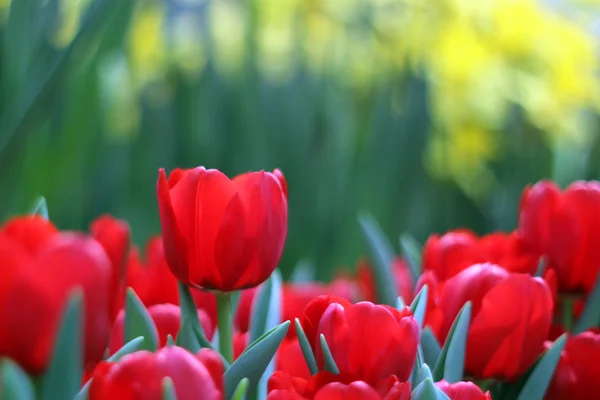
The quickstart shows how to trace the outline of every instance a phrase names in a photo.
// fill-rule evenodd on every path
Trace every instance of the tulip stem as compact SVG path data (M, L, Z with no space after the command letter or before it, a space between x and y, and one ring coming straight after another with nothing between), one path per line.
M218 315L219 348L219 351L228 363L231 364L233 360L232 320L233 318L231 299L231 293L218 293L216 296L217 301Z

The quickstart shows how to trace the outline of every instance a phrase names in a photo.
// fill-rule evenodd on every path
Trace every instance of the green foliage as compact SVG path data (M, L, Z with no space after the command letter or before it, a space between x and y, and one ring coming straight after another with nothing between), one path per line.
M461 381L463 377L465 357L468 332L471 316L471 302L466 302L456 317L452 325L445 342L437 359L433 372L433 376L436 381L443 379L451 383L455 383Z
M132 288L128 288L126 296L125 313L124 336L126 342L132 341L139 337L143 337L143 340L140 344L142 350L155 351L158 347L158 333L155 325L148 311L143 304Z

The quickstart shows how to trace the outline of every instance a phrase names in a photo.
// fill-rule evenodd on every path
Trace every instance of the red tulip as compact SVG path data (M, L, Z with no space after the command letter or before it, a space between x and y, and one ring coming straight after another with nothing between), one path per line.
M542 351L544 341L548 334L552 320L553 304L552 294L543 278L534 278L528 275L511 273L498 266L490 264L477 264L466 269L442 284L439 304L444 316L440 337L445 338L453 321L464 304L468 301L472 301L472 315L467 342L465 370L478 378L496 378L513 380L525 373Z
M276 370L288 373L292 376L304 379L309 379L311 375L307 365L299 343L297 339L293 338L294 339L285 339L281 344L277 352L276 359Z
M241 332L245 332L249 331L250 327L250 323L253 303L258 288L252 288L241 291L235 315L234 319L234 323L237 330Z
M405 260L401 258L397 258L393 260L392 267L392 271L398 294L402 297L403 301L408 304L413 301L413 286L414 284L410 269ZM375 290L375 285L371 267L365 258L358 263L358 279L363 296L363 300L374 302L377 300Z
M451 400L493 400L489 391L484 393L477 385L471 382L459 382L451 384L444 380L436 383L436 386L442 390Z
M573 183L563 193L553 182L541 181L530 188L525 188L521 199L519 217L519 230L527 249L547 257L548 266L556 270L560 292L580 292L589 293L593 287L600 267L600 183L595 181L585 182L581 181Z
M600 334L596 332L587 331L575 336L569 337L563 351L558 365L545 398L547 400L578 399L592 399L596 398L600 392L600 366L597 361L600 357ZM552 343L547 343L545 347L549 347Z
M140 259L139 250L135 247L131 249L127 263L126 280L126 286L132 287L146 307L159 304L172 304L179 305L179 296L177 280L170 270L166 261L163 249L163 245L161 237L154 237L147 242L146 249L146 261L144 262ZM207 312L213 324L217 318L216 299L215 294L198 290L192 288L191 292L197 307Z
M163 347L167 344L168 334L176 339L179 331L181 319L179 306L169 304L163 304L161 305L155 305L148 308L149 313L156 326L159 342L159 347ZM119 314L113 327L111 332L109 344L109 352L111 355L118 351L124 344L125 311L123 309ZM213 336L214 328L212 322L208 316L204 311L199 309L198 314L201 324L209 340Z
M330 296L321 296L314 300L306 307L302 324L308 339L316 353L317 364L322 368L323 364L323 357L319 340L320 334L324 335L341 374L350 376L355 380L362 380L373 385L392 374L402 381L407 381L415 362L419 337L419 327L408 307L400 311L390 307L363 302L351 305L345 300L340 301Z
M157 190L166 258L173 273L181 282L204 288L226 292L257 286L268 278L276 267L282 254L287 232L287 201L283 187L283 178L271 173L261 171L243 174L231 180L219 171L199 167L167 180L164 170L160 169Z
M5 234L20 243L23 248L32 255L36 254L45 247L49 240L53 238L58 232L57 228L49 221L40 216L36 215L32 216L15 217L6 223L2 230Z
M92 222L90 230L94 238L102 245L108 256L112 266L110 286L109 308L111 317L111 321L114 321L119 311L122 306L121 301L124 297L125 287L124 283L125 273L125 263L130 243L130 232L129 225L125 221L117 219L109 215L103 215Z
M33 237L25 238L25 245L3 234L0 238L0 262L3 266L3 272L0 299L0 354L14 359L30 373L35 374L43 372L49 360L55 342L57 330L66 306L69 295L77 288L82 289L84 308L84 362L95 362L102 358L107 342L110 327L108 304L110 272L110 263L103 248L93 239L71 234L56 234L42 245L36 246L36 254L28 254L25 248L32 249Z
M353 379L345 375L336 375L325 372L321 372L311 377L307 380L293 376L281 371L276 371L268 380L268 400L292 400L303 399L307 400L352 399L360 400L364 399L371 400L410 400L410 382L401 382L393 375L379 381L373 386L363 381Z
M170 377L178 400L221 400L223 395L223 383L222 379L223 367L218 354L208 349L202 349L196 356L182 348L171 345L160 349L154 353L140 351L125 356L118 363L102 362L95 370L89 392L90 400L104 399L163 400L163 388L162 383L165 377Z
M423 253L423 268L427 271L433 271L441 281L445 281L471 265L480 263L489 262L499 265L511 272L534 273L537 267L539 257L534 253L526 252L520 236L515 233L507 234L502 232L498 232L483 236L479 238L473 232L466 230L455 230L441 236L435 235L430 236L424 246Z
M249 332L235 332L233 336L233 354L234 360L238 358L245 350L247 348L250 336Z

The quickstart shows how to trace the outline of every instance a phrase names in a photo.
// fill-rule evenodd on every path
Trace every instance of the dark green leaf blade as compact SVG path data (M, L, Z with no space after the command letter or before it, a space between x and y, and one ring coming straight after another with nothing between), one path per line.
M421 338L420 345L422 349L424 362L429 365L435 366L441 352L441 347L429 326L426 326L421 333Z
M467 302L462 308L454 321L434 368L433 376L436 381L443 379L451 383L460 382L463 378L465 353L471 314L471 303Z
M304 357L310 372L312 376L318 372L318 368L316 362L316 360L311 347L303 329L298 318L295 318L295 326L298 340Z
M358 215L362 233L367 247L370 258L372 271L374 278L378 300L378 303L396 307L396 300L398 296L393 275L391 269L391 265L395 254L393 248L374 218L369 213Z
M47 220L49 219L49 216L47 204L45 197L41 196L35 201L33 208L32 206L31 214L34 215L38 215L42 217Z
M130 342L140 336L144 338L141 344L141 349L153 352L158 349L158 335L156 327L150 315L140 299L132 288L128 288L126 296L125 316L124 337L126 342Z
M251 344L235 361L226 371L224 376L225 384L226 400L232 399L235 390L242 379L247 378L249 382L248 391L255 389L264 372L271 361L284 338L290 325L290 321L286 321L263 336L256 342Z
M573 334L579 334L590 328L597 326L600 322L600 272L597 276L594 287L587 299L582 314L573 327Z
M163 400L177 400L177 398L174 387L173 382L171 378L167 376L162 380L163 396L162 395Z
M567 338L567 334L562 334L553 344L541 357L533 369L526 382L519 394L516 400L543 400L560 358L561 353L566 343Z
M140 336L135 338L128 342L116 352L106 360L112 362L116 362L120 360L124 356L142 349L143 347L144 337Z
M69 298L67 305L61 319L49 366L46 373L42 378L40 400L69 399L74 398L80 389L83 372L83 328L82 324L83 318L83 292L79 289L73 292Z
M4 400L35 400L35 389L29 377L22 368L10 359L2 359L0 362L0 398Z
M410 306L410 308L413 313L414 317L417 321L420 329L422 329L424 324L426 309L427 311L428 291L428 286L424 285L414 299Z
M400 244L402 252L410 267L411 272L414 283L417 281L421 273L421 247L417 241L415 240L413 236L407 233L405 233L400 236Z
M320 336L320 341L323 357L324 363L324 367L325 371L336 374L340 373L335 361L332 355L325 337L322 333Z

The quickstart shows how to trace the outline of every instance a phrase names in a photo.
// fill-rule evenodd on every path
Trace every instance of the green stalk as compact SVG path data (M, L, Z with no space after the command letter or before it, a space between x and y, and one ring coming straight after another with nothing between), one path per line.
M219 351L226 361L231 364L233 360L232 318L233 319L232 311L231 294L229 293L220 293L216 295L217 300L218 316L219 347Z

